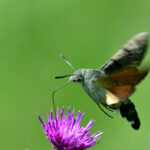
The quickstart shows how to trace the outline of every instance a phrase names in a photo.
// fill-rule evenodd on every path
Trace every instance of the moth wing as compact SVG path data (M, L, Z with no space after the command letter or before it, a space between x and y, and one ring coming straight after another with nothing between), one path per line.
M108 61L99 69L103 71L104 71L105 74L109 74L119 69L122 69L128 67L134 67L138 66L141 62L143 58L146 51L146 50L148 43L148 34L147 32L143 32L138 34L134 37L128 42L124 45L122 49L121 49Z
M131 68L126 68L122 70L117 71L108 76L101 77L98 79L97 80L102 87L103 87L112 93L116 96L121 100L123 100L129 96L134 92L135 88L136 85L143 80L146 75L148 74L149 70L150 69L140 70L136 69L138 68L133 67Z

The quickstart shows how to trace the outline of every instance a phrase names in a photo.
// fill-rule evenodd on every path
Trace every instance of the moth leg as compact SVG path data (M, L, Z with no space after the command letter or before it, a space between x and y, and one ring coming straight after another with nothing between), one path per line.
M110 109L112 108L106 107L105 108L111 112L114 112L114 110Z
M114 118L105 111L104 110L100 105L99 103L96 103L103 113L107 115L109 117L113 119Z

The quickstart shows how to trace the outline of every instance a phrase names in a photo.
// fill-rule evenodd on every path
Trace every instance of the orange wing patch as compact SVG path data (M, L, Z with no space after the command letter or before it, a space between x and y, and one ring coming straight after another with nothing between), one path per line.
M111 89L110 91L114 94L121 100L126 98L130 96L134 91L134 87L130 85L120 85L122 86L117 86Z
M134 90L136 85L142 80L143 80L148 73L149 71L149 69L146 69L141 71L134 67L130 68L125 68L121 70L115 72L109 75L102 77L101 77L97 80L101 86L105 88L111 92L115 95L121 100L125 99L126 98L132 94Z

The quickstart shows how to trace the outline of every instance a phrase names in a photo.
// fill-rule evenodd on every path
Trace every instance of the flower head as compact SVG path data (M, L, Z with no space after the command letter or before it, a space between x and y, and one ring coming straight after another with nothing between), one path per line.
M81 114L80 110L75 118L74 117L74 109L72 113L70 113L70 107L68 108L68 112L66 116L64 113L64 106L61 111L60 119L59 116L59 109L57 108L56 118L54 120L52 110L51 108L50 116L47 112L47 119L48 117L47 123L44 118L42 122L42 120L38 114L38 117L39 119L42 124L42 129L51 143L52 143L54 149L61 150L84 150L96 144L96 140L99 139L102 132L97 132L93 135L91 136L89 132L94 122L93 120L89 121L89 122L86 127L80 127L80 123L85 113Z

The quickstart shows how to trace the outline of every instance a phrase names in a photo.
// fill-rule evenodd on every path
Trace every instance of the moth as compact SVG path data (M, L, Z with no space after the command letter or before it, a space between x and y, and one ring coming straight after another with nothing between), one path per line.
M131 124L134 129L138 130L140 126L140 120L138 116L137 112L133 103L128 97L133 93L135 89L137 84L138 84L145 78L149 71L149 68L139 69L139 66L141 63L147 48L148 42L148 32L143 32L136 35L121 48L116 54L99 69L81 69L77 70L64 56L60 56L76 71L73 74L64 76L59 76L55 78L60 78L69 77L69 81L64 84L58 88L53 92L53 101L54 99L54 95L56 91L57 91L65 85L71 82L78 83L82 86L83 90L90 96L103 112L110 117L112 117L101 107L103 106L109 110L114 111L119 110L121 116L127 119Z

